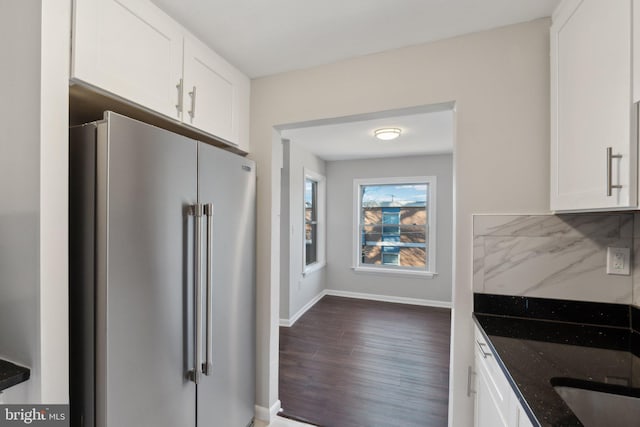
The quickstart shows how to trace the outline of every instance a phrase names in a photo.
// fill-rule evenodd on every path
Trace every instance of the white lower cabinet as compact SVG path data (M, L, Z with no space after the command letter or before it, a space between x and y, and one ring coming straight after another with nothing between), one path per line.
M474 427L534 427L525 411L497 362L494 354L476 325L475 330L475 390L475 404Z
M507 427L508 425L501 403L495 399L495 391L493 382L486 369L482 364L477 364L476 379L475 418L475 427L486 426L502 426Z
M516 399L515 403L516 405L516 422L518 427L534 427L528 416L520 404L519 404Z

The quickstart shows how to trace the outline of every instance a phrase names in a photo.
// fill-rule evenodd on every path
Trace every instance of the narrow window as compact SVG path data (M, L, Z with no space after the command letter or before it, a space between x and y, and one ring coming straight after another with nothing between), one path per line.
M318 261L318 215L317 211L318 205L318 182L310 178L305 178L305 189L304 193L305 215L305 266L308 266Z

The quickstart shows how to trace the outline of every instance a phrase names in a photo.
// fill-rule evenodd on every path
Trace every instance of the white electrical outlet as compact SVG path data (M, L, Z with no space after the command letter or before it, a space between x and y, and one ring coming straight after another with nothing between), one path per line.
M607 256L606 273L612 275L630 275L630 248L625 248L607 247Z

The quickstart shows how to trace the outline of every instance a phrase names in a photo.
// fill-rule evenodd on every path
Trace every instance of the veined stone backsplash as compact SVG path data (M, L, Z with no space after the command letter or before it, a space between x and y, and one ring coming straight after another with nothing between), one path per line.
M625 213L617 214L518 215L473 215L474 251L473 287L475 292L576 300L606 302L640 305L640 214ZM632 276L606 275L606 255L608 246L632 248Z

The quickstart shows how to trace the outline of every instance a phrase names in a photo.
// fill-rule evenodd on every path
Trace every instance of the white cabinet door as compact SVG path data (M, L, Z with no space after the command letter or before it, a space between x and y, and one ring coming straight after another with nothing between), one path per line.
M507 427L508 425L503 413L500 408L500 402L496 401L495 394L494 385L488 371L482 365L477 363L476 366L477 371L476 378L476 382L475 421L475 427Z
M193 37L185 36L184 45L184 112L183 119L185 123L239 146L247 151L248 139L249 89L249 79L213 51Z
M73 54L71 77L175 119L182 119L178 106L179 90L176 86L182 77L182 68L183 36L182 29L178 24L147 0L74 0Z
M521 407L518 403L516 415L517 413L517 427L533 427L533 425L528 416L522 407Z
M475 360L476 382L475 421L475 427L509 426L513 424L510 420L510 407L511 403L510 398L513 393L507 380L499 367L494 355L481 332L476 326L475 331Z
M631 71L631 0L602 1L598 0L570 0L562 3L555 14L551 34L551 210L615 209L637 206L637 143L633 129L636 119L632 102ZM608 158L609 149L614 158Z

